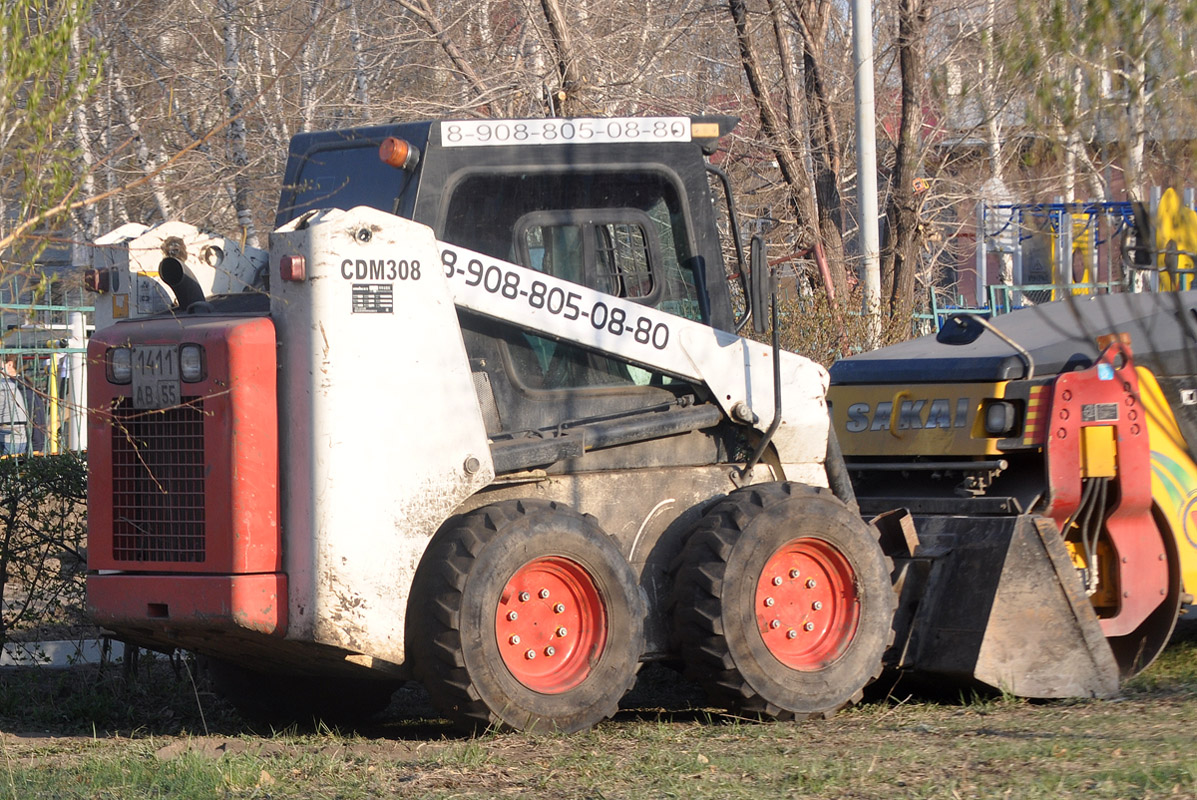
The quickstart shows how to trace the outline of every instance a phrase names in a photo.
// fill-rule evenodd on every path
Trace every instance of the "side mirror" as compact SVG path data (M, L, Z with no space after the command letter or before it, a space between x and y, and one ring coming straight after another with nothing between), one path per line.
M772 290L771 272L768 265L765 240L758 234L753 237L750 244L749 263L749 271L750 305L754 329L758 333L765 333L769 328L768 312Z
M973 344L985 330L985 326L974 316L970 314L957 314L949 317L944 323L936 335L936 341L942 344L955 345L962 345Z

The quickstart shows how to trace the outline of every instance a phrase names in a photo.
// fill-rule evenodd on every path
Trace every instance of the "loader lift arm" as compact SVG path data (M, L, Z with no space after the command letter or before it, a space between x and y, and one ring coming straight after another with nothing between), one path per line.
M502 322L517 322L521 329L577 345L705 387L710 398L726 416L763 434L775 418L773 348L661 310L445 242L437 242L443 273L457 307ZM828 376L820 366L798 355L780 351L784 408L780 425L772 440L787 478L825 487L827 481L822 466L827 449L828 421L825 399ZM673 410L671 421L661 423L679 430L693 430L719 423L707 405ZM524 443L525 455L510 453L495 466L514 470L545 463L551 445ZM280 232L304 228L343 211L308 213L282 228ZM362 206L347 213L364 222L376 216L381 227L390 216ZM271 253L275 262L281 258L281 251Z

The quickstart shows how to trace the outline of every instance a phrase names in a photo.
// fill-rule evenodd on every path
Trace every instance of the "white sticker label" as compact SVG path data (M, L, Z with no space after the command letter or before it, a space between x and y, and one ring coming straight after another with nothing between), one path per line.
M521 145L548 145L566 143L669 142L687 142L691 140L691 120L685 117L648 117L644 118L603 118L504 120L480 120L446 121L441 123L441 146L446 147Z

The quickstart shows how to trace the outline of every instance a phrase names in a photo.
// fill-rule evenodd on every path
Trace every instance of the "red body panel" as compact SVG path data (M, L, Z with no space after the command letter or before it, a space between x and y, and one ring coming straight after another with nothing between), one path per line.
M198 317L116 325L95 335L89 345L89 569L226 574L273 573L281 570L278 500L278 443L274 325L267 317L208 318ZM138 344L200 343L204 348L207 372L201 382L182 385L182 405L174 409L139 411L132 409L129 385L117 386L108 382L103 364L107 348L132 341Z
M143 643L166 646L194 646L215 636L235 641L244 639L230 634L285 636L287 625L287 580L282 572L279 515L275 330L270 318L194 316L118 324L97 333L89 343L88 607L93 620ZM180 383L181 403L170 409L134 410L131 385L111 384L104 365L108 349L129 344L141 345L201 344L204 354L204 373L197 383Z
M180 576L109 574L89 576L87 588L89 614L98 624L119 629L134 624L168 627L183 639L193 630L201 630L206 634L237 631L241 629L263 634L285 634L287 620L286 577L279 574L242 575L227 576L201 575Z

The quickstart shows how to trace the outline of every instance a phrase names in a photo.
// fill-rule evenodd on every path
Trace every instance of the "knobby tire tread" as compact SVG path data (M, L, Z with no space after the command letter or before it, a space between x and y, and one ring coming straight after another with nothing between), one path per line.
M799 712L779 706L754 688L738 665L724 629L723 604L725 572L736 543L764 512L780 504L803 496L840 504L830 490L791 483L771 483L748 486L731 494L707 513L689 536L676 563L674 596L672 601L676 640L682 651L686 676L704 686L712 700L736 714L757 718L796 720L831 717L839 710L862 700L864 686L879 677L883 668L882 655L892 644L894 635L892 624L872 668L858 687L840 703L832 707L806 712ZM891 590L881 596L889 598L888 613L891 619L898 602ZM892 561L885 556L886 575L892 574Z
M492 730L510 730L513 726L491 708L470 673L463 654L461 623L468 582L486 547L514 525L535 515L550 514L585 522L601 532L594 517L581 514L565 505L550 501L509 499L455 518L431 544L413 582L409 652L415 654L415 674L429 691L434 701L459 729L469 732ZM597 720L615 715L620 700L633 686L637 674L634 667L619 684L611 687L610 697L601 707ZM627 611L634 619L639 643L608 641L607 647L639 647L633 660L637 663L643 648L643 619L646 612L637 585L635 591L640 603ZM635 579L622 557L616 567L623 567L634 585ZM422 612L421 605L434 603L436 613ZM608 598L608 602L618 602L618 598Z

